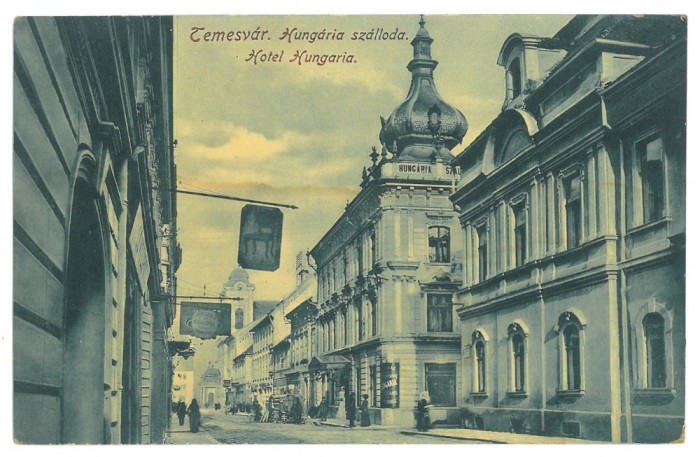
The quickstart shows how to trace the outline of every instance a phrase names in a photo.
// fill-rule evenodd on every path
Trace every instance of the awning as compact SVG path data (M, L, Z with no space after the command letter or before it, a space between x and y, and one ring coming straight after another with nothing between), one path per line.
M302 364L281 371L280 373L286 376L289 376L298 374L308 372L308 365L306 364Z
M339 369L347 367L351 364L351 361L345 357L340 355L326 355L324 356L316 356L312 357L308 367L310 371L316 370L335 369Z

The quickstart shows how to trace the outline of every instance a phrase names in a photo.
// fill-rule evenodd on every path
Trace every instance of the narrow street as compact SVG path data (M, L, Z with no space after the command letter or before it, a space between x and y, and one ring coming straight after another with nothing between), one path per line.
M463 440L458 441L448 438L412 436L401 434L402 428L377 426L365 428L358 427L353 429L322 425L314 425L311 421L301 425L277 423L258 423L249 421L249 416L242 415L230 416L221 412L203 411L201 431L196 434L190 433L186 423L184 427L179 427L175 415L172 420L172 428L166 439L166 444L213 444L214 440L222 444L453 444L465 444L470 442Z

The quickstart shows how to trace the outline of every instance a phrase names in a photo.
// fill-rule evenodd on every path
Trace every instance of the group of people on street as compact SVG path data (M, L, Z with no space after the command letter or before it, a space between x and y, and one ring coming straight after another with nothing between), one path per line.
M282 395L272 396L268 397L264 404L260 403L257 398L254 399L250 421L261 422L279 422L301 424L305 423L304 416L304 410L302 400L299 396L288 394L286 396Z
M178 417L179 424L180 426L184 425L184 419L186 415L189 415L189 423L191 432L195 433L199 431L199 427L201 422L201 415L199 406L196 398L193 398L189 406L181 399L180 399L176 405L175 411Z
M349 427L351 428L355 427L355 423L357 416L355 393L349 390L345 394L345 399L344 399L346 419L349 421ZM359 409L360 415L360 426L366 427L371 425L368 403L368 394L363 394Z
M177 403L175 409L180 426L184 425L184 418L188 414L191 433L199 432L201 417L200 409L196 398L193 398L188 407L181 398ZM431 405L428 391L421 393L417 406L417 427L419 431L426 431L431 428L430 409ZM350 428L354 428L357 414L355 395L352 391L346 390L344 400L345 413ZM259 422L269 420L273 400L269 398L264 412L262 406L256 398L253 403L253 414L250 419ZM290 415L289 422L303 424L303 406L299 397L293 395L290 408L286 413ZM368 404L368 394L363 394L359 409L360 415L360 426L366 427L371 425ZM323 397L319 407L318 417L322 421L327 421L328 409L327 399Z

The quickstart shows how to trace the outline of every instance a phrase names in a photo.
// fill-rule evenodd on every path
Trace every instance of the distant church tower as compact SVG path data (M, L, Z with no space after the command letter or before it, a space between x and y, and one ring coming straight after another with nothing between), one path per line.
M239 300L230 301L232 306L231 315L231 327L232 331L239 329L252 322L254 319L253 296L255 287L249 280L249 275L243 268L239 267L232 271L227 282L223 284L222 296L224 300L234 298Z

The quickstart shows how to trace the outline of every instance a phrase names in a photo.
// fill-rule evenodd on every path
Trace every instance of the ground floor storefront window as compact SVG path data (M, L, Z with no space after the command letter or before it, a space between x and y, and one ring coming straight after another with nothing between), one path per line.
M431 403L436 406L456 406L456 363L425 363L425 383L426 389L430 395Z

